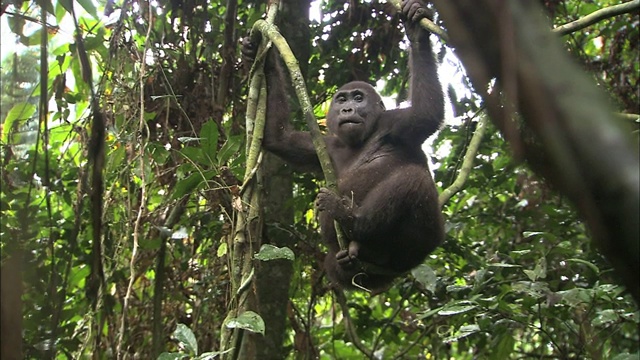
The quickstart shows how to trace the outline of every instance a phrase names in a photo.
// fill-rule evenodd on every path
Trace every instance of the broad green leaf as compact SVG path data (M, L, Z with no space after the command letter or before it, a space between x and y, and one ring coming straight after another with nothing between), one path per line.
M546 259L547 258L543 257L539 259L538 260L534 269L535 270L523 270L524 273L528 276L531 281L537 281L538 279L542 279L546 278Z
M438 312L438 315L444 316L448 316L453 315L464 313L474 309L478 306L474 304L470 304L472 305L459 305L447 306Z
M475 324L471 324L473 325L467 325L461 326L457 332L453 335L441 340L445 343L449 343L457 341L468 336L472 334L480 331L480 327Z
M210 156L204 152L202 147L198 146L187 146L178 151L189 160L197 164L208 167L211 165Z
M228 250L227 243L222 241L217 250L217 257L221 257L227 254Z
M593 298L593 290L591 289L574 288L566 291L561 291L556 294L562 295L562 300L570 306L574 307L581 304L590 303Z
M26 120L31 118L35 114L37 109L35 105L30 103L25 102L21 102L14 105L9 111L6 117L4 122L4 126L8 126L8 124L16 120Z
M515 344L515 340L512 334L508 332L504 332L501 336L501 338L498 344L491 353L489 359L492 360L498 360L509 359L512 352Z
M94 19L99 19L98 14L97 16L97 11L94 4L92 0L76 0Z
M227 320L225 324L227 328L238 328L246 330L264 335L265 325L263 320L260 315L252 311L246 311L236 318L232 318Z
M285 259L293 261L295 258L293 251L287 247L283 247L281 248L274 246L270 244L263 244L260 249L259 252L255 254L254 258L262 261L266 261L278 259Z
M67 13L67 11L63 5L63 2L65 1L57 1L55 7L55 15L57 23L60 23L63 19L63 18Z
M171 199L178 199L185 195L185 194L194 192L198 187L202 183L210 179L218 173L214 170L210 170L202 173L200 172L195 172L190 175L185 179L178 181L171 196Z
M417 281L421 284L428 290L431 292L434 292L436 287L437 281L437 276L435 272L434 272L432 268L425 264L421 264L412 270L411 273Z
M237 153L241 146L243 141L244 136L230 136L218 153L217 160L219 166L224 165L233 155Z
M185 348L190 353L194 355L198 354L198 348L196 339L194 334L189 327L181 323L178 323L176 328L172 335L172 338L180 342Z
M606 309L604 310L599 312L595 319L592 322L593 325L598 326L605 326L616 322L619 320L619 316L616 310L610 309Z
M535 298L539 298L547 295L550 291L547 283L543 282L538 282L520 281L513 284L512 287L513 290L519 292L523 292Z
M30 119L35 114L37 109L35 105L26 102L22 102L15 105L10 109L4 121L2 128L2 139L3 143L7 144L12 143L9 138L9 134L20 129L14 129L15 124L16 120L19 124L22 121Z
M418 315L419 320L420 319L426 319L438 313L444 308L441 307L439 308L433 309Z
M200 137L202 140L202 150L204 154L208 159L212 159L216 157L218 147L219 131L216 123L210 120L203 124L202 128L200 132Z

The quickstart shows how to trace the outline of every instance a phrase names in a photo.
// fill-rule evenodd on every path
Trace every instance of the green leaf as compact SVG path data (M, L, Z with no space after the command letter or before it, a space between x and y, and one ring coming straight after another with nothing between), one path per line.
M611 309L606 309L598 313L597 317L592 321L592 324L596 326L602 326L611 324L616 322L619 320L619 316L615 310Z
M252 311L246 311L236 318L228 319L225 323L226 328L238 328L246 330L264 335L265 325L263 319L256 313Z
M59 24L63 19L66 14L67 14L67 10L64 8L63 3L65 1L58 1L55 6L55 14L56 20Z
M521 265L502 263L490 263L492 264L488 264L488 266L493 267L511 268L520 268L521 266Z
M624 353L618 354L611 359L612 360L636 360L640 359L640 352L638 352L634 354L631 354L626 352Z
M474 304L469 304L471 305L457 305L447 306L438 312L438 315L444 316L448 316L453 315L464 313L474 309L478 306Z
M512 287L513 291L519 292L523 292L535 298L539 298L545 296L550 291L547 283L543 282L536 282L520 281L513 284Z
M30 119L36 112L36 106L32 104L24 102L14 104L4 121L4 126L8 126L8 124L16 120L26 120Z
M431 292L435 292L436 285L437 281L437 276L435 272L434 272L432 268L425 264L422 264L412 270L411 273L417 281L421 284L428 290Z
M217 152L218 146L219 131L217 125L214 121L207 121L202 127L200 133L200 137L202 140L202 150L206 158L212 159L215 158Z
M278 259L285 259L293 261L295 258L293 251L287 247L280 248L269 244L265 244L261 246L261 247L258 253L255 254L254 258L262 261L266 261Z
M186 143L199 141L202 139L198 137L178 137L178 141L182 143Z
M526 231L524 232L523 233L523 237L526 239L531 237L544 235L547 233L541 232L534 232Z
M533 231L533 232L528 231L524 231L523 233L523 237L524 239L528 239L534 237L543 237L549 240L555 240L556 238L557 237L553 234L548 232L537 232Z
M202 183L209 180L218 173L214 170L210 170L202 173L200 172L195 172L190 175L186 178L177 182L173 192L170 199L178 199L185 195L185 194L194 192L198 187Z
M535 270L523 270L523 271L529 278L532 282L539 280L537 279L542 279L546 278L546 259L547 258L543 257L539 259L538 260L534 269Z
M574 288L569 290L557 292L557 294L562 296L562 300L567 304L572 307L574 307L584 303L591 303L592 299L593 290L589 289Z
M178 323L176 329L172 334L172 338L180 342L185 348L190 353L194 355L198 354L198 349L197 342L195 336L189 327L181 323Z
M582 259L572 258L570 259L564 260L567 262L572 262L581 264L585 265L592 270L593 270L596 275L599 275L600 273L599 269L597 266L590 262Z
M515 343L515 340L509 332L506 332L502 334L500 341L497 346L494 347L494 351L491 352L489 359L492 360L499 360L511 358L510 357L511 352L512 354Z
M77 0L78 2L93 18L98 19L97 10L92 0Z
M5 119L2 129L2 139L4 143L9 143L8 138L9 133L19 129L13 129L15 121L24 121L32 118L36 112L37 109L35 105L26 102L22 102L14 105L9 111Z
M449 343L457 341L468 336L472 334L480 331L480 327L476 324L471 324L473 325L467 325L461 326L457 332L455 334L444 339L443 340L444 343Z
M228 250L227 243L222 241L217 250L217 257L221 257L227 254Z
M237 153L242 144L244 136L239 135L237 136L232 136L228 139L220 150L217 157L217 161L219 166L224 165L233 155Z
M186 146L179 151L183 156L192 162L205 166L210 166L211 164L210 157L205 153L201 147L191 146Z

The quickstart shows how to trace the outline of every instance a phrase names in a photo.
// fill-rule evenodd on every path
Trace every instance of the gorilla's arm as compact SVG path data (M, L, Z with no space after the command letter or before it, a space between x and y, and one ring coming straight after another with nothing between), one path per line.
M277 51L272 48L267 56L265 67L265 74L267 82L267 110L264 134L263 147L299 169L309 171L321 171L320 164L309 132L295 130L289 120L291 114L288 97L285 86L286 82L286 77L280 64Z
M444 102L442 88L438 79L437 66L429 37L430 33L419 25L419 21L426 16L427 9L421 6L420 1L404 1L403 6L403 13L407 14L404 23L407 35L411 43L410 62L410 88L409 99L411 104L410 108L390 110L384 113L383 120L390 126L392 135L410 144L421 145L427 138L438 130L444 120Z

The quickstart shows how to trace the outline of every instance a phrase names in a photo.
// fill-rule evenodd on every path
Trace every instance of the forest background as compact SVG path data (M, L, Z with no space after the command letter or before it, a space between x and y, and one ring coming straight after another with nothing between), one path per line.
M155 358L324 359L509 359L638 359L638 172L640 1L594 0L534 0L546 20L539 27L537 12L500 8L492 0L451 2L468 6L465 11L435 0L436 23L447 32L433 38L448 101L447 125L425 146L441 196L447 231L447 241L421 265L383 294L371 298L366 292L334 292L329 288L321 266L323 254L312 202L323 180L294 172L268 153L259 155L259 166L248 168L253 123L246 120L250 73L240 60L239 41L267 11L266 1L95 1L2 1L1 138L1 359ZM397 11L390 1L282 1L275 22L298 59L314 111L321 123L332 93L340 85L355 79L376 82L385 99L400 105L407 91L407 43ZM536 91L533 85L551 83L556 77L573 86ZM537 31L551 35L541 43L522 40ZM561 144L551 142L545 129L562 136ZM300 111L293 116L301 129L306 127Z

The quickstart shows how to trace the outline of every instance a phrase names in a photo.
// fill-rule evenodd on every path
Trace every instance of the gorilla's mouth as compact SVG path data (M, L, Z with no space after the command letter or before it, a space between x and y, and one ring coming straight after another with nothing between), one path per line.
M339 124L340 126L345 125L359 125L363 123L361 120L353 119L344 119L339 122Z

